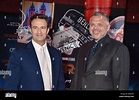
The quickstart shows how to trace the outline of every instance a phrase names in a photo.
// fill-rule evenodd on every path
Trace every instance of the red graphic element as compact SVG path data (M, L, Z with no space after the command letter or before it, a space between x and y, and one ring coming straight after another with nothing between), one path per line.
M115 18L110 22L110 28L109 33L108 33L110 37L118 41L123 42L124 32L124 26L125 20L125 16L119 16Z
M91 17L94 12L99 11L106 13L109 17L112 5L112 0L84 0L84 13L86 21L89 22L89 18Z
M73 64L69 63L65 64L63 64L64 71L65 75L67 72L73 74L74 74L74 72L75 68Z

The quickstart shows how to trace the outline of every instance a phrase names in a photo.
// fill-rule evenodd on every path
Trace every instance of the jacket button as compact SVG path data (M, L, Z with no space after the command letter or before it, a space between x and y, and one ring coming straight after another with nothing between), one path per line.
M22 85L20 85L20 88L22 88Z
M119 85L116 85L116 88L119 88Z
M54 88L54 85L52 85L52 88Z
M88 86L84 85L84 89L85 88Z

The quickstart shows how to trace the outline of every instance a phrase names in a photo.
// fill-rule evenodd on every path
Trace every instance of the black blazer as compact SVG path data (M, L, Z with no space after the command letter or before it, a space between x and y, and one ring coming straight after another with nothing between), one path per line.
M110 38L111 37L106 37L104 41L100 44L93 57L87 66L86 63L87 56L92 45L92 41L85 44L80 47L78 57L77 63L75 69L75 73L71 82L71 84L70 89L73 90L126 90L128 89L129 81L129 76L130 60L128 48L122 43ZM87 67L86 72L85 69L86 65Z

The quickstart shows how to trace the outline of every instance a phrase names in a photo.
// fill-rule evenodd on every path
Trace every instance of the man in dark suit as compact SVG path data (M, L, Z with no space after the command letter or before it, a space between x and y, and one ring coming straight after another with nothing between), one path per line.
M47 44L46 37L48 33L48 24L49 22L48 17L42 14L36 14L30 18L30 31L32 35L32 41L27 44L26 45L16 49L13 51L8 62L8 66L7 71L11 71L11 75L6 75L5 79L4 90L43 90L41 91L48 90L65 90L65 82L63 70L62 65L62 59L60 51L59 51L55 48ZM51 81L44 83L47 79L43 77L46 73L42 74L43 70L42 69L43 64L40 62L44 59L40 60L41 56L40 55L40 50L43 46L44 48L44 55L46 55L47 61L42 61L47 63L45 65L44 67L48 67L48 72L49 74L45 76L47 77L48 75L50 80ZM46 84L49 83L49 89Z
M93 41L87 43L83 45L79 48L79 52L77 62L75 69L75 73L71 82L70 90L128 90L129 80L130 59L128 48L122 43L109 37L108 34L107 34L110 27L109 20L108 16L104 13L100 12L95 12L91 17L89 23L89 31L93 38ZM92 57L89 56L92 55Z

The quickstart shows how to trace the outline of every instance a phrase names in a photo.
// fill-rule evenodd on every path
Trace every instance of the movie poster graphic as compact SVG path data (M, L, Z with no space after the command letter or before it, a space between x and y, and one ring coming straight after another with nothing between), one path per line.
M115 18L110 22L110 28L109 33L108 33L110 37L118 41L123 42L124 32L125 16L119 16Z
M74 48L78 48L79 47L85 43L90 42L88 41L92 41L92 38L90 34L89 33L88 28L89 24L86 21L83 14L77 10L75 9L70 9L68 10L67 10L63 17L62 17L58 23L59 31L54 33L52 36L53 36L53 38L52 45L57 48L62 52L60 53L66 53L67 55L71 55Z
M16 32L18 33L18 42L21 43L26 43L30 42L30 41L32 38L32 36L28 29L30 28L30 17L31 17L35 14L39 13L42 14L46 14L44 15L48 16L49 20L49 28L52 28L53 23L54 9L54 3L38 2L31 1L27 1L23 0L22 3L22 10L19 11L22 13L22 20L21 24L17 30Z

